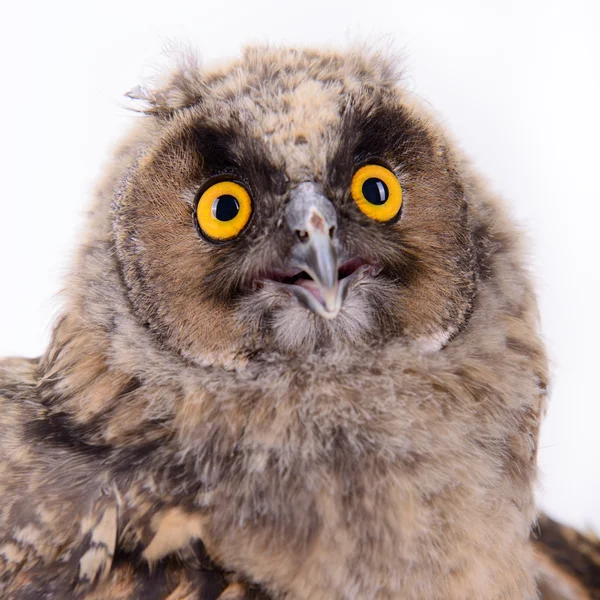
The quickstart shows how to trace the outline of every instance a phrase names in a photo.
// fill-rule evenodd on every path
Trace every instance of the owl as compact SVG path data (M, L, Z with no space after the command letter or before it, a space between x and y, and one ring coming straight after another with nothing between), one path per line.
M370 50L330 51L251 47L230 64L205 70L188 57L159 85L132 93L143 115L115 152L89 211L86 228L68 277L63 309L46 352L38 359L7 359L0 363L0 597L8 599L141 599L432 600L532 600L538 597L537 573L560 580L544 541L531 542L538 433L547 395L547 365L532 283L523 258L521 236L503 206L438 122L403 86L394 60Z

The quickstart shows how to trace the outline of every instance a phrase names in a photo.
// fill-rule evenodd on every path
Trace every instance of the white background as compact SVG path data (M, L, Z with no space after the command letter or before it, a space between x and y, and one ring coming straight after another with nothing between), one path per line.
M394 0L389 2L304 0L300 3L256 0L218 2L201 0L142 1L82 0L75 2L38 0L4 5L0 27L0 355L38 355L47 343L51 323L61 303L57 296L93 186L115 140L138 117L124 109L122 95L151 74L169 40L195 45L207 61L237 54L242 44L253 41L292 44L344 45L357 39L395 48L405 54L406 84L433 105L530 233L533 265L538 282L544 331L553 360L553 396L540 447L540 504L554 516L576 525L600 527L600 444L597 433L600 419L599 364L599 261L600 195L599 191L600 87L600 3L596 0L538 1Z

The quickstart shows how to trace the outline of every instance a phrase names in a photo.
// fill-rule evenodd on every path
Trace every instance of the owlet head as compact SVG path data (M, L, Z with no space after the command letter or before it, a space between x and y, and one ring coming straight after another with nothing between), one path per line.
M407 100L389 63L377 56L253 48L225 69L205 72L190 64L175 72L166 86L146 94L147 107L145 121L118 157L128 156L127 168L119 172L113 215L116 251L130 303L137 317L163 344L193 360L213 353L270 351L293 352L353 344L375 345L390 339L423 340L434 347L442 344L462 328L472 299L474 283L473 250L469 230L469 209L454 159L437 127Z

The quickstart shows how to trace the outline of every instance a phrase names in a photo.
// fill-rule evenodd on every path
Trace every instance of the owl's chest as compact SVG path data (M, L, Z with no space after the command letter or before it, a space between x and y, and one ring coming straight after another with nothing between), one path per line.
M176 507L174 515L168 512L154 519L157 541L151 549L159 548L161 522L184 524L186 541L199 536L219 563L265 584L272 592L291 598L410 598L411 580L420 586L417 598L485 598L484 589L477 590L477 582L494 580L499 562L514 563L513 556L524 553L529 515L514 502L514 488L503 469L501 448L491 442L497 433L473 411L428 394L400 388L396 381L381 379L340 388L339 383L304 389L303 396L291 397L241 389L217 407L195 432L199 443L196 452L185 449L190 465L183 482L179 473L173 485L186 492L185 509L177 505L178 497L170 498ZM513 590L504 597L524 597ZM473 547L482 549L474 559ZM449 593L454 581L457 593ZM163 489L172 487L165 479ZM168 525L166 539L172 539Z
M420 458L400 451L394 458L388 449L373 444L369 452L358 452L338 441L340 448L333 448L331 456L292 465L261 457L262 468L251 467L215 489L213 509L206 530L209 551L223 557L228 566L240 572L249 573L273 592L294 599L347 599L487 598L489 581L512 598L525 597L515 588L509 589L506 582L497 579L497 565L519 571L519 563L511 562L514 555L519 556L525 569L527 518L494 486L495 474L484 471L477 460L471 464L475 477L466 474L468 463L452 464L458 456ZM515 585L511 574L506 580Z
M446 397L436 397L430 390L408 385L411 381L400 381L392 374L367 376L333 369L315 369L312 374L276 385L276 377L265 377L231 387L228 395L211 399L211 410L193 431L196 448L185 448L187 458L194 462L189 477L201 479L209 490L207 502L219 508L218 521L225 527L269 527L273 535L302 545L334 514L337 521L374 532L385 521L392 536L395 528L407 530L387 514L427 513L434 498L460 488L476 495L494 486L498 471L489 441L491 433L473 411L467 411L457 402L451 407Z

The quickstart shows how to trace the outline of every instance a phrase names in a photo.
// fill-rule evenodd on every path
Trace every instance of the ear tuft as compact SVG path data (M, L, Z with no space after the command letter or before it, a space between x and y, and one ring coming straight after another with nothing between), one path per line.
M130 107L134 111L162 118L171 118L176 111L198 104L206 94L206 84L203 76L200 59L197 55L188 50L177 53L175 61L171 60L165 69L146 86L137 86L124 95L128 98L142 105Z

